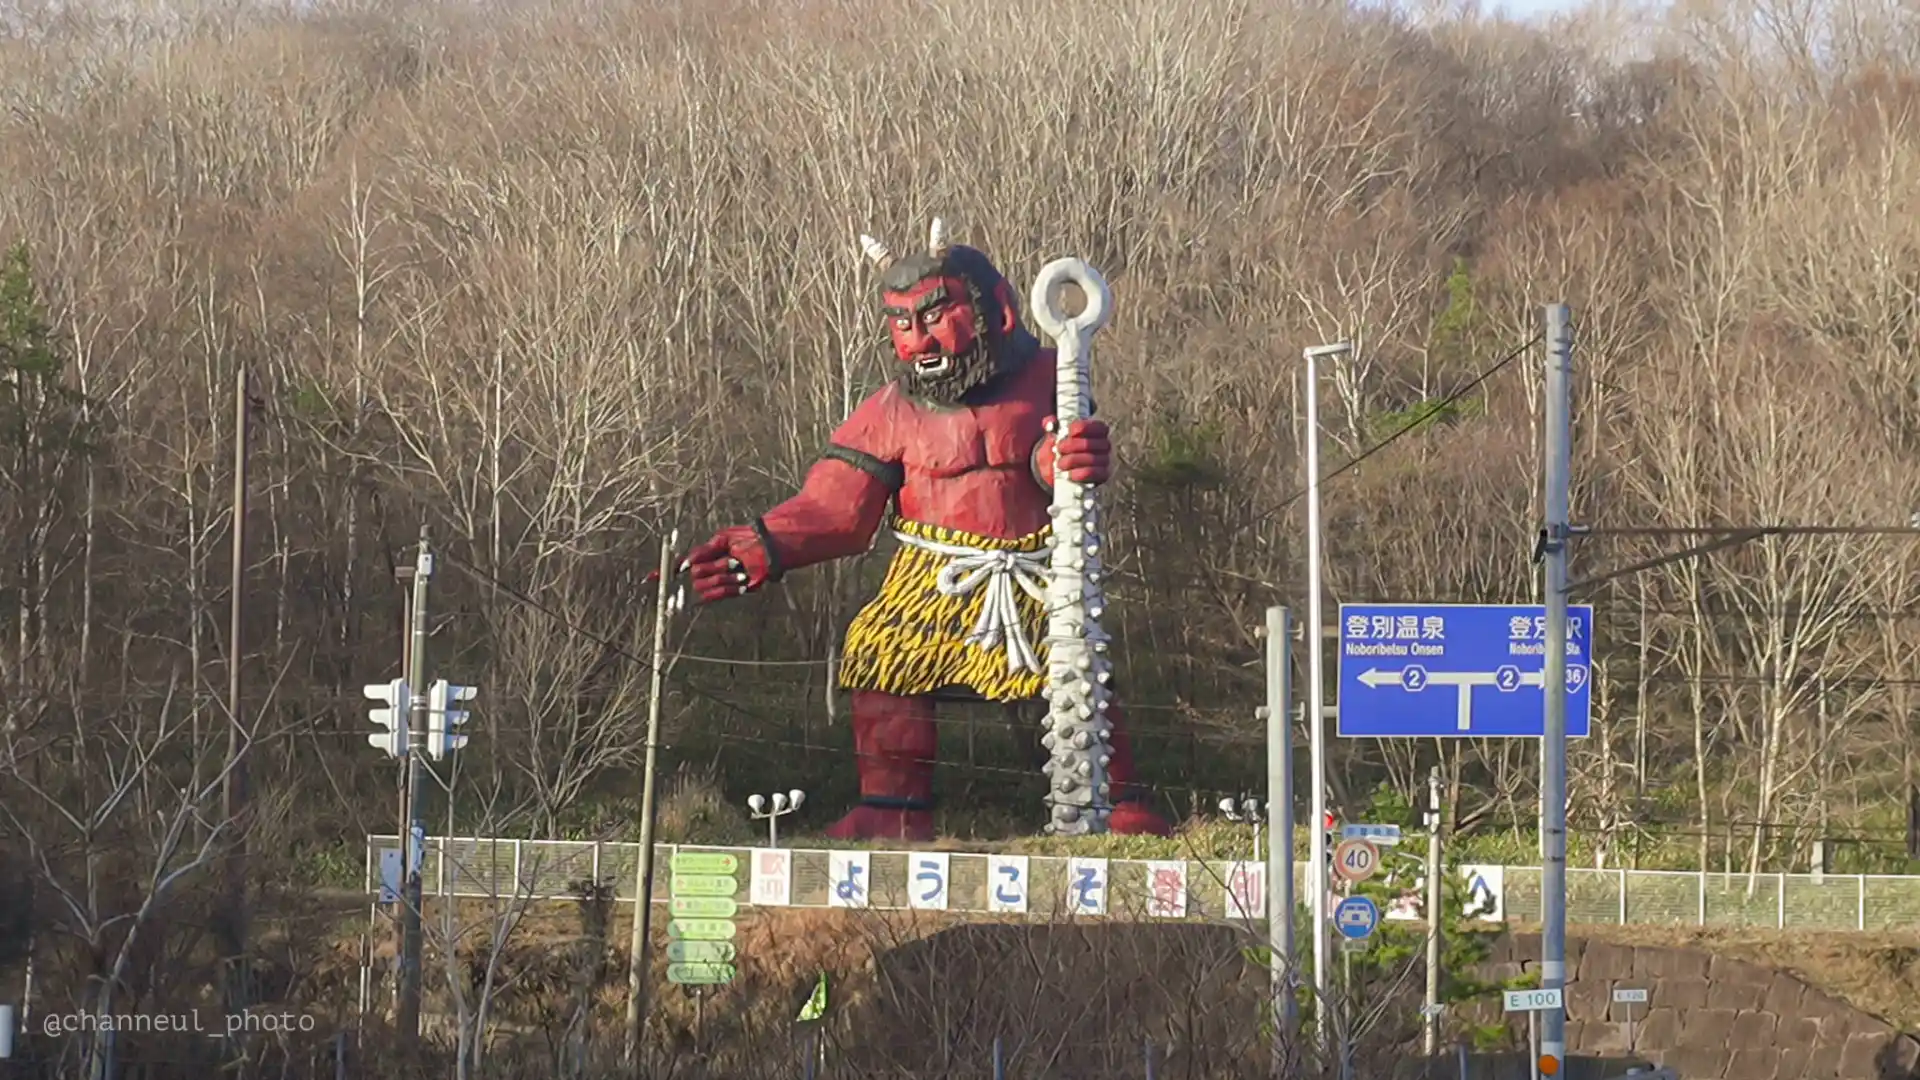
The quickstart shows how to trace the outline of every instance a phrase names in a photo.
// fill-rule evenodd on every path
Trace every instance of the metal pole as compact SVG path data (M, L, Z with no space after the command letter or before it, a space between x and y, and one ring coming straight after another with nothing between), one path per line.
M227 705L229 713L226 771L223 780L222 818L231 833L224 860L226 899L221 941L225 969L225 1006L229 1016L245 1012L249 1005L249 905L247 868L250 825L250 779L246 753L241 695L244 650L243 619L247 557L246 531L249 497L249 373L245 363L237 363L234 390L229 633Z
M1319 458L1318 359L1348 352L1349 346L1343 343L1305 349L1305 468L1307 472L1307 599L1308 677L1306 718L1309 734L1310 764L1310 802L1312 819L1310 865L1313 978L1319 1020L1315 1028L1322 1053L1332 1050L1327 1006L1330 981L1328 913L1326 906L1328 888L1326 838L1321 823L1325 818L1327 765L1323 715L1325 702L1323 613L1322 608L1323 584Z
M1437 765L1430 770L1428 815L1429 835L1427 862L1427 921L1429 929L1426 954L1426 1012L1423 1050L1430 1061L1438 1054L1440 1023L1439 1009L1442 939L1445 916L1442 896L1441 769Z
M423 523L412 581L407 681L412 693L408 722L407 791L407 832L403 842L403 918L400 993L397 1023L402 1041L411 1045L419 1036L421 1001L423 936L421 912L424 859L424 821L422 810L425 794L424 741L426 736L428 699L426 676L426 656L429 627L427 608L428 587L434 569L427 528Z
M992 1060L994 1080L1005 1080L1005 1070L1002 1037L996 1036L993 1043L993 1055Z
M404 908L406 900L405 877L409 858L412 817L410 775L406 760L402 757L396 774L398 811L395 836L400 840L400 873L396 881L397 887L393 901L394 961L389 970L391 980L385 980L391 993L390 1004L396 1023L399 1014L405 950L405 927ZM412 643L411 636L413 597L411 586L416 568L410 564L393 568L396 582L406 587L402 597L401 639L402 649L400 672L404 680L411 670Z
M376 851L370 843L365 862L364 882L371 899L369 905L369 922L361 937L358 1013L356 1021L356 1034L364 1031L366 1015L370 1007L371 995L372 937L378 931L379 891L376 885L378 872Z
M1352 950L1343 946L1341 953L1342 967L1339 1052L1340 1056L1340 1080L1353 1080L1353 1031L1357 1000L1353 987L1351 964Z
M768 814L769 842L769 848L778 848L777 829L777 819L779 814L777 812Z
M1266 702L1264 710L1267 731L1268 797L1274 820L1266 838L1270 989L1276 1034L1272 1042L1272 1074L1277 1080L1284 1076L1287 1052L1295 1043L1298 1031L1297 1001L1292 989L1296 969L1294 934L1296 907L1293 867L1294 804L1291 715L1292 629L1290 611L1280 605L1265 609Z
M1544 506L1546 515L1545 560L1546 638L1544 731L1541 750L1542 942L1541 986L1545 990L1565 988L1566 883L1567 719L1566 645L1568 638L1568 541L1570 536L1571 392L1572 331L1569 306L1557 303L1546 308L1547 332ZM1565 1009L1548 1009L1542 1023L1542 1052L1560 1060L1565 1059Z
M1529 1010L1528 1015L1529 1073L1531 1080L1542 1080L1540 1070L1541 1045L1539 1035L1539 1018L1542 1013L1537 1010Z
M655 866L654 845L658 737L662 702L665 642L672 553L677 543L677 529L661 545L651 662L652 666L644 761L641 828L636 876L635 912L632 924L628 978L629 988L626 1016L625 1060L638 1074L639 1050L647 1007L651 910Z

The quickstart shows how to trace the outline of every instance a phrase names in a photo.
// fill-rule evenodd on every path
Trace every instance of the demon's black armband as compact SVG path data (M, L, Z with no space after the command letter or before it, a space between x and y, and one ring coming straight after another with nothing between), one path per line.
M891 493L897 493L904 484L904 467L898 463L885 461L871 454L836 444L830 444L822 455L823 459L836 460L851 466L881 481Z

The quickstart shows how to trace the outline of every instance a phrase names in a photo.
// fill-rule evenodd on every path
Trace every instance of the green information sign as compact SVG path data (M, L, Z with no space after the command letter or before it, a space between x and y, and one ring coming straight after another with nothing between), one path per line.
M727 852L675 852L670 861L672 874L669 884L668 979L675 984L702 986L731 983L736 975L736 923L739 857Z
M730 941L736 936L737 928L733 922L720 919L674 919L668 923L669 937L683 940Z
M737 880L731 876L676 873L671 880L670 891L673 896L700 897L734 897L739 890Z
M740 864L737 856L724 852L677 852L671 858L671 872L676 875L722 875L731 876L737 872Z
M736 946L730 942L687 940L669 941L667 952L668 960L673 964L692 963L703 963L724 964L733 961L737 954Z
M668 968L668 978L670 982L682 985L717 985L731 982L735 976L735 969L731 964L719 963L671 963Z
M691 896L677 896L670 899L670 915L675 918L718 919L732 919L738 912L738 903L729 897Z

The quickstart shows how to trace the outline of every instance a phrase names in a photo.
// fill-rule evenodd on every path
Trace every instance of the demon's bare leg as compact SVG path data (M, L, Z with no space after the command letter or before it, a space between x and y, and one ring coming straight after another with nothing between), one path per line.
M1151 793L1134 787L1135 766L1124 710L1116 700L1108 705L1106 716L1110 729L1109 743L1111 759L1107 767L1107 778L1111 786L1110 797L1113 808L1108 823L1109 831L1116 834L1171 836L1172 830L1167 822L1151 809Z
M937 747L934 700L928 696L905 697L874 691L853 691L851 709L862 803L825 831L835 839L894 839L927 843L934 838L932 784Z

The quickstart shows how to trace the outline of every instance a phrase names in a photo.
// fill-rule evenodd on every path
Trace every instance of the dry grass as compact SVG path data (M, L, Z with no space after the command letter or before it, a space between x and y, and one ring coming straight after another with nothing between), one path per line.
M749 844L759 835L738 804L727 798L719 778L711 768L700 770L683 763L672 775L662 778L656 832L659 843L698 842L723 846Z

